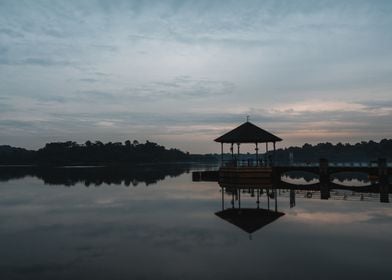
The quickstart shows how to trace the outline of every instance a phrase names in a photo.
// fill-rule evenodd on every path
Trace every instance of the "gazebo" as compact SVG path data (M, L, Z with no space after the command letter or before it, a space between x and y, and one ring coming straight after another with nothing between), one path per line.
M282 141L282 139L263 129L257 126L250 122L248 118L246 122L230 131L219 137L214 140L215 141L221 143L221 159L223 164L224 160L223 155L224 142L231 145L230 149L232 157L232 161L235 162L235 165L238 166L238 162L234 160L234 144L237 144L237 148L238 160L240 155L240 145L244 143L250 143L255 144L256 160L256 166L259 166L259 149L258 144L266 143L266 154L268 151L268 144L271 143L273 144L273 150L275 153L276 146L276 142Z

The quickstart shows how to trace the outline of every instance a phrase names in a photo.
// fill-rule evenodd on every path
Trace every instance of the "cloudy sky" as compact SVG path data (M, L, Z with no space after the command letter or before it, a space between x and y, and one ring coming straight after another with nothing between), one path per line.
M213 142L214 138L243 122L249 114L251 121L285 139L279 146L301 145L305 142L352 142L373 139L392 138L392 1L211 1L90 1L86 0L64 1L44 1L0 0L0 143L36 149L51 141L75 140L82 143L87 140L122 141L129 139L148 140L194 152L219 152L219 145Z

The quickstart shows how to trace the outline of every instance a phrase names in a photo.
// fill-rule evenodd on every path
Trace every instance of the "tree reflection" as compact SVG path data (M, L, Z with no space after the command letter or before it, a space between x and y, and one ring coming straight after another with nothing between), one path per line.
M68 168L64 167L58 168L34 167L0 167L0 181L7 181L15 179L21 179L27 177L35 177L44 181L45 184L52 185L59 185L72 186L79 183L83 184L87 187L92 186L99 186L103 184L112 185L110 184L118 185L123 184L126 186L136 186L140 183L144 183L148 185L154 184L161 180L165 179L167 176L172 177L176 177L186 172L189 173L189 166L183 165L148 165L144 166L124 166L102 167L78 167Z

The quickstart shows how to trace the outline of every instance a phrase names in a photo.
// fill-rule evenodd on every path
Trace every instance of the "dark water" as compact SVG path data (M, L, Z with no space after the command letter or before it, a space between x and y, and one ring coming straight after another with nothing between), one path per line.
M366 194L361 198L360 194L344 191L332 191L330 200L320 200L316 191L309 199L308 192L295 191L295 206L290 208L290 192L283 190L277 191L277 208L284 215L251 234L214 214L221 210L222 193L216 182L191 182L191 167L151 167L120 169L93 169L19 170L9 169L0 171L0 279L392 279L392 209L390 203L380 203L378 194ZM246 208L256 208L256 200L250 193L241 193L241 207ZM267 196L264 192L260 199L260 208L267 208ZM225 207L230 207L232 195L225 194ZM273 207L275 202L272 197L270 202Z

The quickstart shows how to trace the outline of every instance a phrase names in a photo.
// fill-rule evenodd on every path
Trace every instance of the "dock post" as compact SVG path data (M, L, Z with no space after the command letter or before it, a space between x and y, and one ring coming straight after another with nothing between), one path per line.
M290 190L290 208L293 208L295 205L295 190L291 189Z
M238 189L238 206L240 210L241 208L241 189Z
M270 210L270 198L269 189L267 189L266 192L267 196L267 200L268 210Z
M321 199L325 200L330 198L329 183L330 179L329 177L328 168L329 164L327 159L321 158L319 162L319 171L320 191L320 195Z
M222 186L221 190L222 194L222 212L224 209L224 194L225 190Z
M275 212L277 212L277 201L278 193L277 195L277 190L276 187L274 191L275 193Z
M271 167L272 171L271 173L272 185L275 188L279 188L277 187L281 186L281 172L279 168L275 166L272 165Z
M388 203L389 201L389 188L387 164L386 158L379 158L378 161L378 166L379 184L380 198L380 202L384 203Z
M197 182L201 181L201 172L195 171L196 172L192 172L192 180L193 182Z

